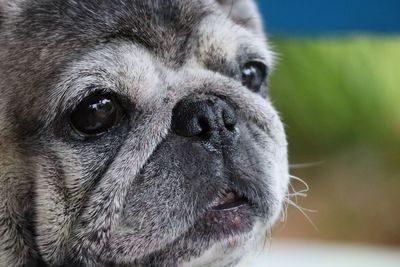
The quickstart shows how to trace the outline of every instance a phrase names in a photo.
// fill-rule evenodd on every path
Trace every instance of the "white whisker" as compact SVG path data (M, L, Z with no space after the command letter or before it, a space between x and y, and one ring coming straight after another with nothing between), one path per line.
M288 209L289 205L294 207L307 219L316 231L318 231L318 227L315 224L311 219L307 213L314 213L318 211L301 207L298 203L298 197L307 197L308 193L310 189L309 185L302 179L298 177L293 175L289 175L291 180L289 183L289 189L285 197L282 210L281 218L280 218L283 223L283 227L285 227L288 217ZM304 188L297 190L293 184L293 182L299 182Z
M312 167L320 165L324 163L324 161L318 161L316 162L303 163L295 164L290 164L289 167L291 169L299 169Z
M308 220L315 230L319 232L319 230L318 228L312 220L308 215L306 212L310 212L314 213L318 211L315 210L307 209L300 206L294 202L289 199L287 199L288 203L296 208L300 211L300 213L304 215L307 220Z

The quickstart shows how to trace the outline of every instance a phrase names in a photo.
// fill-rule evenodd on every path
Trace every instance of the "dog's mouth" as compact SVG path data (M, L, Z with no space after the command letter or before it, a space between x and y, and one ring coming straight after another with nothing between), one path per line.
M251 232L252 230L257 216L255 207L248 197L234 190L227 189L221 192L217 197L208 207L199 219L194 223L192 230L199 238L203 238L207 237L216 240L226 239L237 235Z
M231 190L224 190L211 205L211 210L218 211L225 211L237 209L238 207L246 205L250 205L250 202L247 197L235 191Z

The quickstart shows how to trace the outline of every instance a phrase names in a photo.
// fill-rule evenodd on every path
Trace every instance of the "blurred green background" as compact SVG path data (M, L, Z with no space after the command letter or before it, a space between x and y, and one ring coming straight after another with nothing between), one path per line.
M310 190L307 198L298 198L297 203L301 206L318 212L306 212L319 230L316 230L296 208L289 207L287 223L278 224L274 231L274 237L282 237L339 241L363 242L378 244L400 246L400 71L400 36L392 35L388 36L365 34L331 35L301 37L277 37L273 35L269 39L278 55L278 63L270 78L271 98L285 122L289 142L291 169L292 174L301 178L310 185ZM296 191L303 187L301 183L292 181Z

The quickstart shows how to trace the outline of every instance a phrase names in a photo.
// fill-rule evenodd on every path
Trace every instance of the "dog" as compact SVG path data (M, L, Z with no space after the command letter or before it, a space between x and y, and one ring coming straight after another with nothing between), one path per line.
M236 266L265 235L279 216L288 185L287 144L283 125L267 94L267 77L273 66L273 54L268 47L256 3L250 0L0 0L0 266Z

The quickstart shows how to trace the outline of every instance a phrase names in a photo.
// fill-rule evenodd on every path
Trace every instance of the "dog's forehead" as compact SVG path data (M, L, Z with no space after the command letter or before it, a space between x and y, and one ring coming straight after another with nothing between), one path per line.
M230 49L230 43L238 41L232 39L232 35L240 35L240 27L232 21L215 0L194 0L190 1L180 0L104 0L100 1L94 0L77 1L73 0L38 0L34 1L20 1L16 23L16 28L13 33L19 40L30 40L30 47L41 48L40 58L66 58L70 55L78 53L86 48L93 49L94 46L116 40L128 40L154 53L161 58L179 64L186 60L192 48L193 40L206 35L203 44L209 44L213 42L213 48L218 48L216 41L221 41L226 49ZM57 64L57 60L52 60L53 64ZM202 49L200 53L209 51ZM218 34L219 38L215 38Z
M66 43L75 50L81 46L91 46L101 43L105 43L115 40L129 40L163 57L172 57L176 60L181 60L185 53L189 38L194 34L203 18L215 11L205 1L163 0L105 0L101 1L95 0L76 1L72 0L43 0L39 1L25 1L20 7L20 13L21 23L17 30L17 34L30 39L35 43L36 39L40 44L56 49Z

